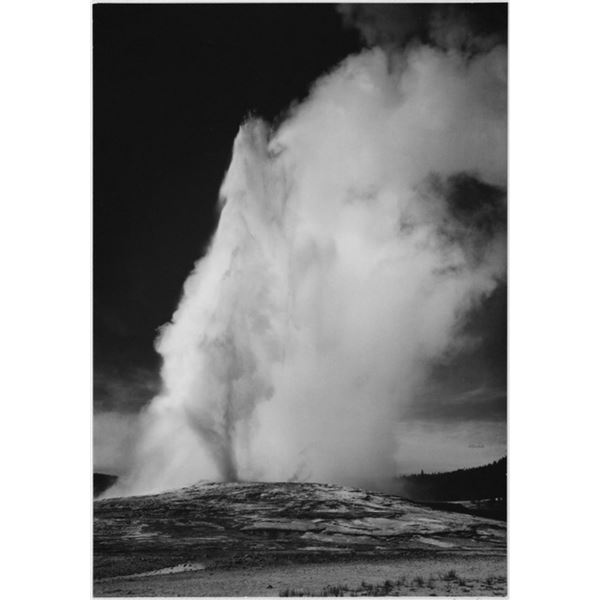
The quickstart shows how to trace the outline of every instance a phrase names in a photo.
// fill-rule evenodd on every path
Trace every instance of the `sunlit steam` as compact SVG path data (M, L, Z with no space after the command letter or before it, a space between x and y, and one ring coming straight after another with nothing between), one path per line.
M221 190L222 208L218 228L207 252L186 281L180 304L156 345L163 359L163 391L145 410L132 470L111 494L154 492L202 480L305 480L374 485L394 474L397 427L433 361L461 346L461 328L470 310L491 293L505 273L505 230L481 216L503 211L506 168L506 49L503 45L468 59L456 51L420 46L394 55L375 48L353 57L316 83L309 97L276 129L255 118L243 124L235 141L232 160ZM479 204L466 207L455 201L465 180L482 191ZM499 190L501 205L487 203L484 190Z

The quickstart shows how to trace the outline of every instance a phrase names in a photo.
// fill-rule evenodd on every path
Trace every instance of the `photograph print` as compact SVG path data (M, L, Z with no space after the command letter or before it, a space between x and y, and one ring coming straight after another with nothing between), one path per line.
M392 4L93 4L93 597L507 596L507 183L508 5L503 3Z

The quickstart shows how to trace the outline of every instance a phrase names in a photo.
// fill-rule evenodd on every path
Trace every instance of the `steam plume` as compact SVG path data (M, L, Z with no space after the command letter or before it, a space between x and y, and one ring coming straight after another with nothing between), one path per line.
M235 140L231 164L221 189L221 217L212 244L186 281L180 305L156 343L163 360L163 390L145 410L132 470L112 494L152 492L205 479L315 480L367 485L393 475L396 427L433 361L461 346L461 327L470 310L492 292L505 273L506 97L506 48L501 44L469 58L457 51L422 45L391 54L375 48L351 57L316 83L310 96L275 129L257 118L243 124Z

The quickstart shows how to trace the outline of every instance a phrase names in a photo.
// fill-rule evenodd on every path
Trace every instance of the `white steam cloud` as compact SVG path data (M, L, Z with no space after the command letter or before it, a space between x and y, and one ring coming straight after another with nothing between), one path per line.
M468 59L457 51L421 46L391 56L376 48L351 57L316 84L310 96L275 131L259 119L245 122L235 140L232 161L221 190L222 214L210 248L186 281L183 296L171 322L162 331L156 346L163 358L163 390L144 411L131 471L110 494L148 493L208 479L288 480L293 478L363 485L375 484L395 473L396 427L427 374L428 364L460 345L460 329L468 312L492 291L505 274L505 235L502 229L482 234L454 216L444 191L451 176L465 173L483 183L502 188L506 186L506 49L503 45Z

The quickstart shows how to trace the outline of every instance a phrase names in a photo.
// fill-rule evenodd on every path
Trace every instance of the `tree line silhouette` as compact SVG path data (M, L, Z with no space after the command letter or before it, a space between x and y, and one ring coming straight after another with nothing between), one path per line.
M402 486L402 494L408 498L417 501L429 502L471 500L493 499L504 502L506 498L507 484L507 456L486 465L478 467L461 469L449 472L427 474L423 472L405 476L399 476L398 479Z

